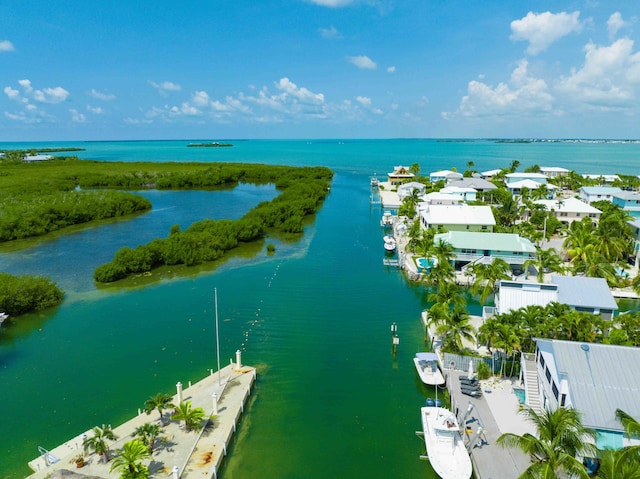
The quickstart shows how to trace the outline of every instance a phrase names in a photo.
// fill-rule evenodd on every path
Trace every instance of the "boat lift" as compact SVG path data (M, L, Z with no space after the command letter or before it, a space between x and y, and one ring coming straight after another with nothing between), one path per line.
M41 446L38 446L38 450L40 454L40 455L44 460L46 467L47 467L56 463L60 461L60 459Z

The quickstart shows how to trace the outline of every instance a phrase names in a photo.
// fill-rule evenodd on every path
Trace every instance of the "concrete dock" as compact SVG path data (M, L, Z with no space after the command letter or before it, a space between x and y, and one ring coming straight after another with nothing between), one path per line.
M520 434L527 432L534 434L535 430L524 420L524 416L518 415L518 401L510 387L510 381L496 381L491 387L491 392L484 392L480 398L474 398L461 393L459 376L466 376L467 372L446 370L448 377L447 385L451 398L451 409L456 412L460 420L464 419L470 403L473 407L462 425L464 429L465 443L471 441L480 426L484 431L479 437L474 447L471 448L470 454L476 479L517 479L530 464L529 458L522 451L515 449L506 449L496 445L496 440L502 433L509 432Z
M216 479L230 442L234 436L256 378L256 369L248 366L238 367L232 363L219 371L213 372L202 380L183 389L180 394L183 402L191 401L193 408L203 408L207 417L211 416L205 428L198 431L187 432L181 422L171 421L162 427L158 412L154 411L149 415L143 412L125 423L113 429L118 439L114 441L108 441L112 459L125 443L133 439L135 429L146 423L161 424L161 432L157 439L151 460L146 460L152 478L193 479ZM28 463L34 472L29 479L44 479L50 476L56 477L55 472L64 469L84 475L107 479L120 477L117 472L109 473L111 462L104 463L101 458L93 452L85 454L85 467L77 468L74 459L82 450L82 437L93 434L89 429ZM165 422L172 413L173 409L165 411ZM179 404L178 392L173 399L173 404Z

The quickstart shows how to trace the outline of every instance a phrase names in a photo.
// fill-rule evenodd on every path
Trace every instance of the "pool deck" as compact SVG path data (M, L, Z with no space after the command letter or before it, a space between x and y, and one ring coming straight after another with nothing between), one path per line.
M157 411L149 415L143 412L114 429L118 441L109 442L112 458L125 443L133 439L135 429L146 423L159 424L161 428L151 459L144 462L149 466L150 478L215 479L235 433L256 378L256 369L248 366L237 366L232 363L184 389L181 395L183 401L191 401L193 408L202 407L207 417L212 416L204 430L187 432L181 422L171 421L166 425L162 426ZM89 429L48 452L58 461L48 465L42 455L28 463L34 472L29 479L40 479L61 477L62 469L97 478L117 478L120 474L109 471L112 462L104 463L100 457L93 452L85 455L85 465L81 468L76 467L74 459L82 450L82 437L93 433ZM173 398L174 405L179 402L178 393ZM165 411L165 420L171 412ZM217 401L212 397L215 392Z

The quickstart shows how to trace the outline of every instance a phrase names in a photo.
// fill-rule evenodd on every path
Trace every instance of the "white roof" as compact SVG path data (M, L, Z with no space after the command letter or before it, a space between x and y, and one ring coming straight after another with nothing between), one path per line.
M597 179L602 178L606 181L607 181L611 182L616 180L620 180L620 176L613 174L583 174L582 177L584 178L593 179Z
M461 199L460 198L450 194L438 192L431 192L423 196L428 200L444 200L457 201L461 201Z
M597 309L604 309L617 310L618 306L605 279L601 278L573 276L552 275L551 282L558 285L559 289L559 302L577 307L578 306Z
M418 182L412 181L414 182L410 182L402 184L403 185L398 186L398 190L403 189L414 189L425 190L426 186L426 185L423 184Z
M552 302L558 302L558 286L554 284L531 283L508 281L503 280L499 282L498 313L502 314L532 305L545 306Z
M565 168L559 167L540 167L540 171L545 172L545 171L550 172L567 173L571 171L571 170Z
M440 189L440 193L448 194L463 193L478 193L476 192L478 191L473 188L467 187L450 186Z
M472 206L465 204L459 205L430 205L422 214L428 224L445 225L495 225L496 223L490 206Z
M428 175L431 177L445 177L450 174L456 172L454 172L450 170L441 170L439 171L433 172Z
M481 173L482 176L493 176L501 172L503 170L499 169L493 169L495 170L490 170L482 172Z
M539 188L542 184L534 180L528 179L524 179L524 180L512 182L507 184L507 189L519 189L523 188L534 189ZM546 186L548 190L552 190L557 189L557 186L547 183L543 184Z
M544 205L547 211L555 210L557 212L577 213L596 214L602 213L601 211L594 207L576 198L569 198L558 200L540 200L534 201L534 203Z
M532 173L520 172L515 172L513 173L509 173L505 175L508 178L537 178L546 180L547 178L545 174L530 172Z

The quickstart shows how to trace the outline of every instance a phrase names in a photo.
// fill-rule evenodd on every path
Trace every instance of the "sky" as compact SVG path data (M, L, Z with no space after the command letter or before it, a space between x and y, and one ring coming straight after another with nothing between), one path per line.
M191 139L447 138L640 138L640 0L532 1L496 0L197 0L172 1L0 0L0 141Z

